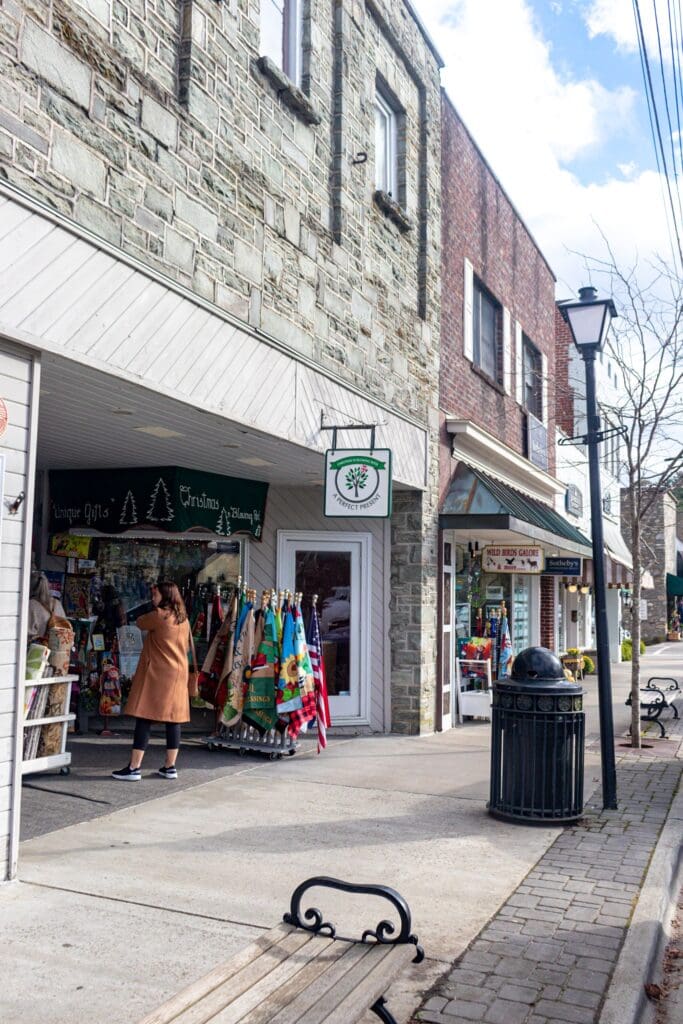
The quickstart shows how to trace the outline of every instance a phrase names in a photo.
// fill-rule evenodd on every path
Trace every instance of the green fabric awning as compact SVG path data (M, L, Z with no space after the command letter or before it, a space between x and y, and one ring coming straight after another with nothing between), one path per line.
M666 587L668 596L683 596L683 577L667 573L666 580Z
M475 468L461 462L457 468L440 514L440 526L445 529L487 529L511 530L528 534L538 540L565 546L588 558L592 557L591 541L552 508Z

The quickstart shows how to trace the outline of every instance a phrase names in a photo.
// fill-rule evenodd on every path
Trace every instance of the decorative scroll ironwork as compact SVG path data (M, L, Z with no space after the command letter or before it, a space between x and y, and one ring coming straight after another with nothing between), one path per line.
M303 881L292 893L289 912L284 915L283 920L292 926L343 941L384 944L412 944L417 948L413 962L418 963L424 959L424 951L419 942L417 936L411 933L411 914L407 903L397 891L387 886L355 884L324 876L316 876ZM308 890L317 887L329 888L353 894L378 896L390 902L397 913L400 923L400 929L396 935L397 925L384 918L372 929L366 929L359 940L337 935L335 925L324 920L321 911L315 907L309 907L302 912L302 898Z

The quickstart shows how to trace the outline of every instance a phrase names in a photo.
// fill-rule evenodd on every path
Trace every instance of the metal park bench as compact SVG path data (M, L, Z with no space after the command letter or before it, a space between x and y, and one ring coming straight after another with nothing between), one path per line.
M675 719L679 718L678 710L674 702L680 696L682 692L678 683L675 679L668 677L651 677L645 686L639 688L639 696L641 713L641 721L648 722L656 722L660 729L661 737L665 736L664 724L660 720L660 716L667 708L671 708ZM628 707L632 705L631 693L625 702Z
M138 1024L185 1024L215 1021L228 1024L324 1024L351 1024L360 1020L369 1009L386 1024L397 1024L386 1006L385 993L409 962L421 962L425 954L411 930L411 913L405 901L395 890L381 885L355 885L327 877L312 877L300 884L292 894L289 912L284 915L283 923L260 936L255 942L175 995ZM301 910L302 896L313 887L336 889L347 893L384 897L398 914L400 927L385 919L356 939L341 937L316 907Z

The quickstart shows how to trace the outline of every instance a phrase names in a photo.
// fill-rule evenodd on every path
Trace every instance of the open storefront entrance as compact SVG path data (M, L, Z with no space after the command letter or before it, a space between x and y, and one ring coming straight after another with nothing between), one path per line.
M144 797L108 779L129 747L133 720L125 717L125 699L137 651L122 648L122 636L149 601L151 583L163 576L176 580L192 609L199 600L205 626L196 633L200 665L214 633L211 621L222 601L224 608L240 578L259 594L272 588L304 592L303 617L309 614L313 594L317 594L325 664L331 679L333 723L382 730L387 716L384 649L378 648L369 667L368 643L373 627L383 637L388 616L383 604L383 580L373 568L373 550L383 568L386 523L357 520L348 531L345 522L324 518L321 453L286 442L55 356L43 356L31 556L34 568L45 572L76 632L74 679L66 747L73 756L71 776L24 774L22 821L24 838L131 803L160 796L159 781L150 783ZM215 729L214 709L197 706L184 733L187 743L179 761L180 776L192 785L238 769L242 762L225 750L211 755L200 741ZM109 706L102 704L102 682L113 664L121 687ZM301 733L304 750L316 740Z

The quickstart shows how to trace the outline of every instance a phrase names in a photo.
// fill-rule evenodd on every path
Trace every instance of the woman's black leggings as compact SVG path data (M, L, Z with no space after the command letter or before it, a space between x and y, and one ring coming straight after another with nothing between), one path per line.
M145 751L149 742L153 721L142 718L137 718L134 732L133 747L136 750L140 750ZM181 730L180 723L170 723L165 723L166 735L166 748L171 750L180 748Z

